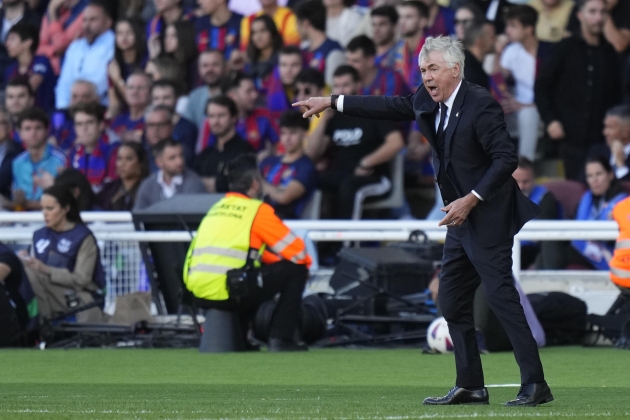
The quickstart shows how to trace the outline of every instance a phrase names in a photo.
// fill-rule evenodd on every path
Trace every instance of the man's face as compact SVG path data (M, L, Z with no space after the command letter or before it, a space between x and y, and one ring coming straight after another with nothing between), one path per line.
M32 40L23 41L18 34L14 33L9 33L6 39L5 44L9 57L14 58L21 54L25 51L29 50L32 43Z
M42 122L33 120L24 120L18 130L23 143L26 148L34 148L41 147L46 141L48 135L46 126Z
M306 131L300 128L290 127L280 127L280 142L284 148L285 153L296 153L303 149L304 139L307 133Z
M145 119L145 139L150 146L155 146L160 141L166 138L171 137L174 129L173 122L170 120L167 112L158 110L158 111L149 112Z
M6 90L5 97L5 105L8 111L11 115L15 116L19 114L29 108L33 106L34 100L31 96L29 96L27 88L23 86L8 86Z
M426 27L427 22L426 18L422 17L416 9L412 7L406 6L400 6L398 12L399 10L399 21L398 23L400 32L402 37L411 37L416 35L422 30Z
M506 22L506 27L505 32L511 42L519 43L523 41L523 40L527 34L526 28L516 19L511 19Z
M464 36L464 32L467 26L474 20L474 16L473 12L469 9L464 7L460 7L456 12L455 19L455 28L456 38L459 40L463 40Z
M183 149L180 144L176 146L168 146L157 156L156 161L157 166L167 175L171 177L178 175L182 175L184 173L185 165Z
M70 106L75 105L79 103L98 102L99 100L92 87L86 83L76 83L72 86L71 93Z
M83 32L84 36L90 44L99 36L109 29L111 28L112 22L105 12L101 7L93 5L88 5L83 12Z
M198 0L197 2L204 14L209 15L215 12L224 1L225 0Z
M374 56L365 56L362 50L360 49L353 52L347 50L345 54L346 58L346 63L350 65L356 69L359 73L362 78L367 74L369 70L373 69L375 67L374 62Z
M175 109L177 101L176 95L174 91L171 87L163 86L154 87L151 91L151 106L163 105L167 106L172 109Z
M220 84L222 75L224 74L225 62L223 56L219 53L207 53L200 56L198 63L198 70L201 78L206 85L212 88L216 87Z
M232 90L229 95L236 103L240 111L245 112L251 112L255 107L256 101L258 97L258 92L253 81L251 80L248 79L241 81L240 85L235 89Z
M289 86L293 84L297 76L302 69L303 66L302 57L296 54L291 54L287 55L281 54L279 57L279 72L281 81L283 85Z
M236 121L236 117L231 116L228 108L221 105L210 103L207 109L207 117L210 125L211 133L218 137L223 136L228 133L235 127Z
M443 102L447 100L460 82L460 68L458 63L453 68L449 68L443 56L443 52L435 51L428 54L426 61L422 61L420 66L423 82L432 99L436 102Z
M149 78L143 75L136 74L129 77L125 89L125 101L129 107L146 107L149 103L150 82Z
M321 96L321 90L314 84L310 83L296 82L294 91L295 101L303 101L307 100L311 97Z
M517 182L518 186L524 195L529 196L534 186L535 179L533 170L519 167L513 172L513 177Z
M602 34L605 21L608 16L608 13L606 7L606 3L602 0L591 0L584 5L577 15L581 23L582 32L583 31L593 36L598 36Z
M333 78L333 94L342 95L356 95L358 91L358 83L354 81L351 75L347 74L341 76L337 76Z
M154 0L155 7L158 13L161 13L172 8L177 6L179 2L179 0Z
M607 143L610 148L614 141L620 141L623 145L630 143L630 121L625 121L617 116L610 115L605 117L604 122L603 134Z
M392 23L387 17L383 16L375 16L371 18L371 22L373 33L373 41L377 46L389 44L393 40L395 36L395 27Z
M481 40L482 38L482 50L485 54L489 54L494 51L494 47L496 36L494 25L491 23L486 23L483 27L482 35Z
M74 126L76 134L76 143L81 145L90 147L96 145L101 136L104 126L103 122L99 122L96 117L82 112L77 112L74 117Z

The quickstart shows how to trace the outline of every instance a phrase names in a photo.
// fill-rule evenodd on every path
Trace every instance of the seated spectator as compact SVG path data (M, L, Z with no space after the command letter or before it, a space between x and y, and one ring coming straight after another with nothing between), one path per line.
M399 73L391 69L377 66L375 62L376 48L373 41L365 35L361 35L352 39L347 45L346 54L346 62L358 71L362 88L361 94L366 95L405 96L411 93L411 92L405 81Z
M0 336L7 337L8 331L14 336L12 341L3 343L0 339L0 347L12 345L26 345L33 344L25 335L35 331L37 328L39 314L35 295L29 282L20 258L5 244L0 243L0 292L10 299L11 308L2 307L2 311L5 315L0 326ZM10 317L6 317L7 311L11 311L16 315L17 321L16 325L11 325L10 321Z
M244 18L241 24L241 49L246 50L250 42L250 28L253 33L252 25L255 19L261 16L267 16L271 17L282 39L282 44L287 45L297 45L301 42L297 28L297 22L295 16L289 7L283 7L278 5L278 0L258 0L261 6L261 10Z
M355 37L363 34L361 31L362 27L360 24L364 17L356 9L351 7L354 4L354 0L324 0L323 3L326 9L326 36L330 39L339 43L342 47L346 47L349 41Z
M69 110L73 119L76 136L75 146L69 152L69 165L86 176L94 192L98 192L104 183L115 177L114 171L117 143L109 143L105 130L104 116L105 108L96 102L80 103Z
M11 136L13 140L20 144L22 143L18 129L18 120L20 115L27 110L33 107L35 98L34 93L27 78L20 76L10 79L5 91L5 107L9 114L12 123L13 129Z
M298 31L303 42L302 46L303 56L305 66L316 70L323 74L327 85L332 85L332 76L336 68L345 62L343 49L339 43L327 37L326 32L326 10L320 0L307 0L300 3L295 9L298 25Z
M174 130L173 119L173 112L170 107L163 105L150 106L145 115L144 148L148 156L152 156L154 147L162 140L167 138L171 138ZM189 148L191 145L189 141L187 144L182 144L184 152L185 161L188 162L194 158L194 149ZM151 159L149 163L149 167L151 174L159 170L155 160Z
M277 126L273 123L269 111L264 108L255 107L259 96L252 77L238 73L232 76L224 89L227 96L233 100L237 107L238 111L238 118L236 129L239 136L247 141L252 147L256 153L267 155L272 151L278 141L278 131ZM216 141L212 134L212 129L210 125L209 119L206 119L200 134L196 150L197 154Z
M396 65L394 69L400 72L410 88L415 91L422 84L422 77L418 65L420 52L425 42L426 34L425 34L429 12L425 4L419 1L411 1L409 0L402 3L399 7L399 23L398 25L401 41L398 45Z
M619 202L628 196L622 185L618 182L607 158L601 157L592 157L587 159L585 167L586 173L586 179L589 189L583 196L577 210L576 220L610 220L613 208ZM577 266L590 269L603 270L609 270L608 263L612 257L614 249L612 243L601 241L575 240L571 242L541 241L541 250L538 264L540 269L564 269L570 266Z
M505 77L515 81L515 92L511 107L515 110L517 119L517 127L519 142L519 155L524 156L531 160L535 160L540 120L534 100L534 85L538 69L549 53L552 44L537 40L535 30L538 14L532 7L525 5L511 7L506 16L506 33L511 43L502 50L498 50L501 71Z
M70 44L81 36L83 28L83 12L88 3L84 0L70 0L66 1L56 0L49 3L47 11L42 20L39 38L39 46L37 50L37 54L47 56L56 74L59 74L61 66L61 60Z
M70 167L61 172L55 179L53 185L59 185L69 189L77 202L78 211L90 211L95 210L95 194L86 176L82 172L77 169Z
M488 21L476 21L471 23L465 28L463 42L465 49L464 54L465 58L464 75L466 81L479 85L490 91L490 81L489 76L483 68L483 62L486 56L494 51L494 45L495 39L494 26Z
M266 97L267 108L271 113L276 122L282 113L291 109L291 105L294 100L294 83L297 76L303 68L303 63L301 51L297 46L288 46L280 49L278 60L278 65L266 81L264 86Z
M4 108L0 108L0 196L7 200L11 198L12 176L12 162L23 150L22 146L11 138L12 124L9 114Z
M226 96L215 96L208 101L207 108L207 117L210 129L210 134L213 139L197 156L194 163L194 170L201 177L208 192L227 192L227 180L224 171L230 161L241 155L254 153L253 147L237 133L236 126L238 118L238 109L234 101Z
M97 206L104 211L129 211L133 210L138 190L141 182L149 176L148 156L141 144L130 142L123 142L117 150L116 169L116 179L106 183L96 197Z
M252 40L247 47L248 64L245 68L246 73L252 76L258 89L262 91L266 80L278 64L278 54L283 46L282 38L276 27L272 18L267 15L262 15L252 20L251 25Z
M180 76L178 79L182 85L182 87L187 93L190 89L190 85L193 84L196 78L196 67L197 51L195 43L195 29L192 22L180 20L167 25L164 35L163 47L158 37L152 38L149 42L149 58L154 59L163 56L171 57L176 63L178 67L184 71L185 77Z
M151 106L156 107L161 104L171 109L173 127L170 135L164 137L172 137L183 145L185 151L186 161L188 166L192 165L198 134L197 126L193 123L176 112L178 96L178 87L175 82L168 80L160 80L152 84L151 91ZM145 129L146 127L146 116L145 118Z
M162 1L154 1L155 9L155 15L147 22L146 29L146 37L149 42L157 38L162 45L164 43L165 33L165 28L170 24L180 21L189 21L194 20L194 11L183 7L183 0L164 0Z
M525 157L520 157L517 169L513 172L513 177L517 182L522 193L535 203L540 206L541 212L536 220L555 220L560 218L560 206L551 192L541 185L536 185L535 180L535 175L533 163ZM530 241L521 241L521 269L527 269L533 264L540 250L540 242Z
M606 141L607 149L605 154L610 156L610 163L613 168L617 179L623 181L630 181L630 106L626 105L620 105L612 108L607 111L604 121L604 129L603 133Z
M311 135L307 144L306 153L313 161L320 160L330 143L332 160L327 171L320 176L319 187L329 195L334 204L330 207L334 209L332 216L339 219L360 219L360 209L355 206L355 196L358 190L366 186L371 185L370 196L383 196L391 190L390 171L387 164L404 148L403 136L394 123L350 117L332 112L326 112L322 117L322 121ZM359 74L352 66L344 65L335 70L333 93L347 95L357 94L359 87Z
M54 94L54 89L56 81L56 76L47 57L40 55L35 55L39 40L38 28L34 25L26 22L20 22L12 27L9 31L5 45L7 49L8 55L13 61L6 67L4 75L7 81L17 76L23 76L28 77L31 88L35 93L35 105L42 108L48 112L53 111L55 107Z
M263 190L278 217L282 219L298 219L311 196L316 186L317 177L315 168L312 162L304 153L304 142L309 126L308 120L304 119L299 111L287 111L280 117L280 141L284 151L281 156L269 156L259 165L264 179Z
M130 141L141 142L144 125L144 115L147 108L150 103L150 98L151 78L145 73L138 72L131 75L128 79L125 88L125 101L129 111L123 113L118 116L111 122L110 127L123 141Z
M82 222L76 201L70 191L62 186L52 186L44 191L41 200L41 206L46 226L34 232L33 236L32 257L23 260L27 275L37 299L40 319L45 321L71 310L67 303L72 296L77 299L80 306L88 304L101 297L105 287L105 276L95 238L89 228ZM77 322L98 322L102 315L101 308L96 307L91 309L76 313Z
M141 182L137 192L133 210L139 210L144 209L156 203L180 194L188 194L205 193L204 184L197 174L186 168L184 158L183 150L180 144L170 137L159 142L154 148L154 155L159 171L152 174Z
M65 109L69 106L71 85L78 79L91 81L96 85L101 103L107 105L108 80L107 75L107 64L114 58L115 36L112 30L112 20L109 9L109 4L103 0L91 0L83 12L83 37L72 42L66 51L60 73L55 90L56 104L56 109Z
M468 2L457 8L455 14L455 18L454 22L455 26L455 38L463 42L464 37L464 33L466 26L474 21L479 21L484 19L484 15L481 9L478 8L474 3ZM504 31L496 31L496 33L501 33Z
M540 41L554 42L558 42L569 34L567 29L571 12L575 3L570 0L531 0L527 3L538 12L538 21L536 27L536 36Z
M126 81L131 74L143 71L147 61L146 44L142 24L136 20L124 18L117 21L115 27L115 45L114 58L109 62L108 69L108 79L109 83L108 92L108 108L107 117L112 118L119 114L125 108L124 101Z
M54 179L66 166L66 157L60 150L47 143L47 138L49 127L49 119L47 114L39 108L31 108L21 114L18 120L18 129L26 150L16 157L13 162L13 201L7 208L14 210L39 210L42 193L44 189L52 184Z
M425 4L428 10L427 25L425 32L426 36L436 37L441 35L446 36L451 36L455 34L455 13L453 9L439 5L437 0L420 0Z
M217 49L223 52L226 61L230 60L234 52L238 52L240 45L240 33L241 23L243 16L233 12L228 7L228 0L198 0L200 11L204 14L195 19L196 43L199 52L211 49Z
M189 96L189 100L185 111L182 115L187 119L195 124L199 128L206 118L206 107L208 100L212 97L221 93L221 87L226 69L226 62L221 51L211 49L200 53L198 60L198 72L203 85L198 87L191 92Z
M397 38L396 29L399 17L397 10L393 5L384 5L375 8L370 12L371 18L371 26L373 34L372 38L376 48L375 65L391 69L395 68L400 41Z
M294 102L306 100L310 97L322 96L325 88L324 78L322 73L312 68L303 68L295 79L294 88ZM323 120L314 116L309 118L310 123L309 130L309 135L312 134L317 127Z
M528 0L520 0L516 1L508 0L454 0L449 6L456 11L463 7L469 8L473 12L475 19L485 19L491 22L495 28L495 33L499 34L503 34L505 30L505 14L509 8L515 4L527 3ZM458 17L456 12L456 21Z

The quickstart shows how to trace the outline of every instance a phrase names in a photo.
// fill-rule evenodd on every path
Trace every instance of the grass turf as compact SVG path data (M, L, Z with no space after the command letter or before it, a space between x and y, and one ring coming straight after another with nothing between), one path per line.
M454 384L454 361L451 355L421 355L419 350L351 350L331 349L289 354L252 353L242 354L200 354L194 350L0 350L0 419L73 419L77 418L127 419L376 419L536 417L553 418L630 417L630 352L616 350L570 347L544 349L541 353L547 378L557 401L535 408L506 409L501 403L516 396L517 387L490 388L491 405L487 406L422 407L422 399L429 395L442 395ZM487 384L518 384L518 370L511 352L483 355Z

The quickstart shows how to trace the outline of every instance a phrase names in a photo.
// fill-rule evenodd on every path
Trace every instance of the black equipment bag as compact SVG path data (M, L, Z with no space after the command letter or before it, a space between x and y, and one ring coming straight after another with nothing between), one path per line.
M0 283L0 347L14 346L20 344L20 337L24 331L19 319L17 307L10 297L9 294L2 283Z
M581 344L587 328L587 307L585 302L578 298L562 292L549 292L545 293L537 293L527 295L534 310L545 332L547 346L556 345L560 345Z
M424 260L435 262L442 262L443 250L444 245L440 243L429 241L428 237L424 231L419 230L411 231L408 241L404 242L397 242L387 245L390 247L402 249L419 257Z

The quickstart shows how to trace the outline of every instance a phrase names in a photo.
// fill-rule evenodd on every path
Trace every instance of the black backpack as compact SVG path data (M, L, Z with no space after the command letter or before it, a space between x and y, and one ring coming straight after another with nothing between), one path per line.
M587 329L587 307L585 302L578 298L562 292L547 292L527 295L534 310L545 332L547 346L558 345L562 345L581 344Z

